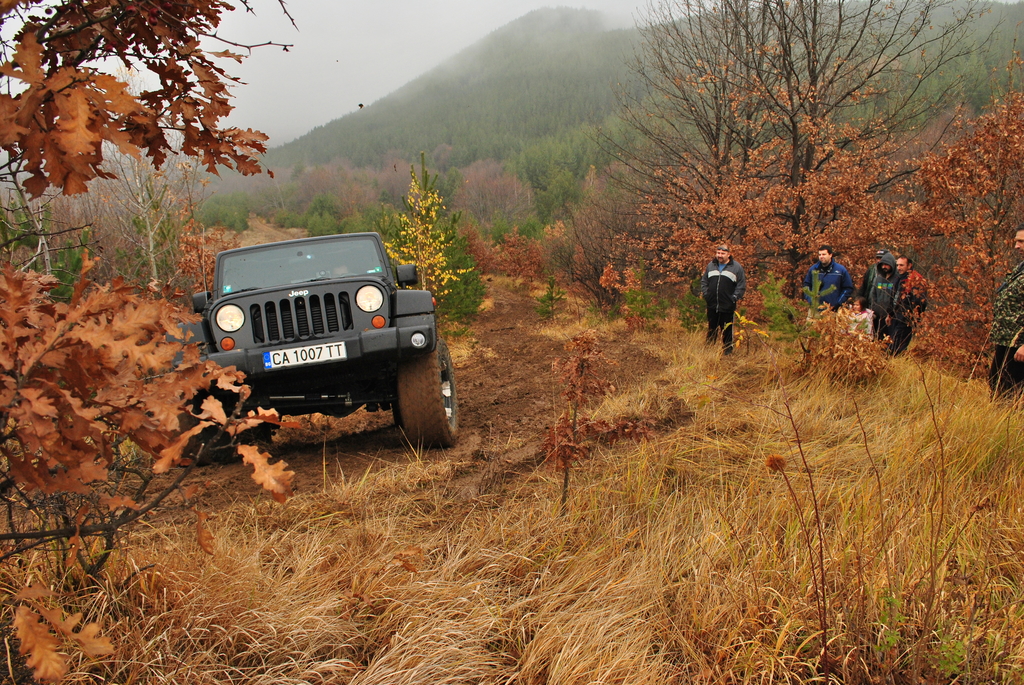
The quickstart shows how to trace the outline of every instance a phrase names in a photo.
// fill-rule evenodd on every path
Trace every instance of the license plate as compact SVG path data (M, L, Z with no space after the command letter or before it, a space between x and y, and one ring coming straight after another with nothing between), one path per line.
M338 342L297 348L285 349L263 353L264 368L269 369L331 361L342 360L347 358L345 342Z

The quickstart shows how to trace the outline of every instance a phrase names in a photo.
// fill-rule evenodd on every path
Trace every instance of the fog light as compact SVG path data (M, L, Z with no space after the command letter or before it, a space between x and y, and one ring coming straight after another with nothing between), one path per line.
M413 347L420 348L424 347L427 342L426 336L422 333L416 331L411 337L410 341Z
M229 351L235 348L235 342L233 338L229 337L226 337L221 340L220 345L221 349L225 351Z
M386 322L383 316L378 315L372 318L371 323L373 327L379 329L384 327Z

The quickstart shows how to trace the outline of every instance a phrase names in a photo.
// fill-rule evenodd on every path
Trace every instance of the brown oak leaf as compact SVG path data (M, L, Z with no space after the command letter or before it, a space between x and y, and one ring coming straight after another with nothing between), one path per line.
M252 477L256 482L262 486L279 502L284 502L292 493L292 482L295 474L291 471L286 470L287 464L281 460L274 464L269 463L270 455L251 445L237 445L238 453L242 455L244 462L253 466L254 470Z
M40 616L26 606L19 606L15 612L14 625L20 644L19 653L27 656L26 665L33 669L33 675L38 681L57 682L67 674L67 667L64 657L58 650L59 642L46 626L40 622Z

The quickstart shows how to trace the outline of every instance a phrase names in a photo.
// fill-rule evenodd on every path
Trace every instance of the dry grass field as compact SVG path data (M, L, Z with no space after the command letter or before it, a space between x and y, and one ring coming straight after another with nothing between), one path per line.
M283 685L317 683L362 685L477 684L558 685L676 683L1024 683L1024 417L1020 409L991 401L983 381L958 379L908 358L891 362L879 376L859 385L797 370L792 353L751 339L729 358L670 320L647 332L631 334L619 323L601 323L568 306L553 323L527 322L557 352L569 335L593 326L608 357L625 363L615 392L592 408L598 417L647 417L656 428L647 442L600 446L571 472L569 510L559 514L561 476L532 457L508 464L508 473L470 495L456 486L509 453L540 444L536 421L490 433L482 414L469 419L475 448L447 453L403 448L402 456L316 478L284 505L253 497L223 503L208 523L215 537L215 554L201 552L192 526L163 519L131 533L102 586L76 598L87 620L100 617L117 650L109 660L78 662L67 683ZM465 405L484 412L483 385L471 369L495 350L479 331L453 342ZM518 363L531 364L547 392L536 406L541 429L561 411L549 358L522 350ZM18 581L45 568L18 569Z

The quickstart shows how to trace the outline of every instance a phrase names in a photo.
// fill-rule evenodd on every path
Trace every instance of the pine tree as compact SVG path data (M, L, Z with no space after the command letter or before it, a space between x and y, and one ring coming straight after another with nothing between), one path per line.
M421 152L421 175L417 176L415 168L411 167L411 182L408 195L403 198L406 212L398 216L398 227L393 239L387 242L390 253L399 262L416 263L422 287L432 292L438 303L439 314L451 320L464 321L476 313L483 299L484 289L475 268L475 262L468 252L465 238L459 235L457 228L460 214L444 215L445 208L436 187L437 176L429 173L425 164L425 155Z

